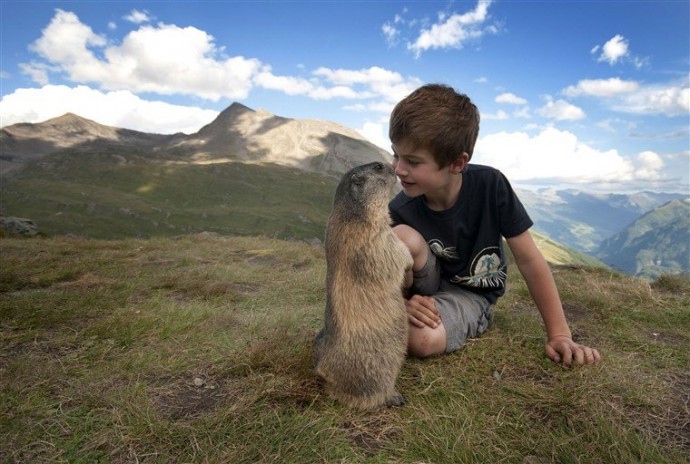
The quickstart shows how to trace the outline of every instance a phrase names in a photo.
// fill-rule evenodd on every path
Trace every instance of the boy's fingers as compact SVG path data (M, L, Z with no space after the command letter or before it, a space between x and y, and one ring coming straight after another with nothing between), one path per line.
M431 327L435 327L440 321L439 314L435 307L435 303L432 297L418 297L409 301L408 306L408 312L412 311L418 319L422 320Z
M422 314L417 315L417 318L420 320L427 326L434 328L438 326L438 323L434 318L422 313Z
M547 344L545 347L546 352L548 357L553 361L557 363L561 363L561 358L559 354L551 346Z
M426 324L425 324L421 321L415 317L411 314L408 313L408 321L413 325L419 328L421 328L425 327Z
M601 357L600 356L600 355L596 349L592 349L586 348L585 353L585 363L588 364L593 364L599 361Z
M575 365L576 365L580 366L585 364L585 352L580 346L573 351Z
M597 362L601 359L601 356L597 349L593 349L594 362L596 363Z
M438 326L438 322L435 321L433 317L430 317L425 313L424 308L413 304L409 304L407 308L408 318L412 324L420 328L427 326L434 328Z
M419 305L419 307L423 308L429 312L430 314L437 315L439 314L435 304L435 301L433 297L416 295L411 299L411 303Z

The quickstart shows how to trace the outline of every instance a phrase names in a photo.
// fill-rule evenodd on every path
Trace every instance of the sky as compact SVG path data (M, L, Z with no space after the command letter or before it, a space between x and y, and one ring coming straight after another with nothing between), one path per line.
M0 127L20 122L39 122L71 112L106 125L157 133L195 133L234 101L287 118L329 120L353 129L389 152L388 119L395 104L420 85L442 82L469 96L481 113L480 136L471 162L500 168L517 188L560 188L625 193L645 190L690 194L690 0L622 0L324 1L69 1L1 0L0 5Z

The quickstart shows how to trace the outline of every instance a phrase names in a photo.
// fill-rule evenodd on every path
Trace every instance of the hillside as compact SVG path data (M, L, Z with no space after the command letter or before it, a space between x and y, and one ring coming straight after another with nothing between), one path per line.
M322 238L337 179L275 164L260 165L235 162L212 164L167 163L151 162L147 154L87 153L62 152L31 162L5 179L0 187L3 215L32 218L42 233L49 235L72 235L104 239L134 237L172 236L206 231L227 235L263 235L308 240Z
M67 149L78 151L117 150L142 150L164 145L177 139L178 135L167 135L151 134L130 130L106 126L70 113L39 123L20 123L5 127L0 130L0 174L5 174L21 167L27 162Z
M630 274L654 279L664 272L673 274L690 272L690 200L673 200L655 209L639 218L619 233L604 241L597 252L597 256L607 263Z
M363 139L353 130L325 121L289 119L234 103L194 134L149 134L107 126L70 114L37 124L16 124L0 130L0 215L28 218L36 222L41 232L48 235L65 234L97 238L113 238L167 236L208 231L228 235L263 235L304 240L322 239L333 191L340 175L353 166L376 160L389 161L389 155ZM552 262L568 260L578 263L591 263L592 259L582 253L593 253L605 238L612 236L650 209L683 195L647 192L626 195L596 194L570 190L518 191L535 224L535 231L543 235L542 244L562 244L551 254ZM662 265L656 271L675 272L679 268Z
M44 157L39 161L30 162L7 178L0 188L3 215L31 218L45 236L66 235L105 239L133 237L166 237L208 232L224 235L258 235L310 241L323 240L326 223L338 178L274 164L250 164L239 162L206 163L202 164L153 162L146 154L77 153L66 151ZM534 238L549 262L556 264L605 266L597 259L559 244L536 232Z
M228 157L241 160L277 164L315 172L339 175L355 166L376 160L390 162L390 155L364 139L355 131L328 121L284 118L276 116L265 110L253 110L238 103L233 103L230 107L223 111L214 121L188 137L169 143L164 150L193 153L196 161L211 160L221 157Z
M322 247L261 237L224 237L202 234L167 239L103 241L61 237L40 239L0 239L0 462L19 462L416 463L687 463L690 450L690 312L690 281L676 277L649 283L605 269L556 266L554 274L575 338L599 349L603 357L599 365L567 370L549 361L543 351L544 335L541 320L513 263L509 265L508 291L495 308L490 330L455 353L424 360L407 358L397 385L408 401L404 406L370 413L351 412L327 398L312 372L311 339L322 323L325 304L325 261Z
M641 192L629 194L607 194L568 190L543 189L538 191L518 190L518 194L535 223L536 228L556 241L585 253L595 253L603 241L619 232L642 215L674 199L682 199L688 197L680 194L648 192Z
M366 140L353 130L327 121L290 119L276 116L264 110L256 111L238 103L234 103L218 115L216 119L193 134L159 135L106 126L70 113L38 124L17 124L0 129L0 174L6 174L16 170L27 162L60 152L76 153L119 153L123 155L130 151L145 153L149 160L198 164L219 163L235 160L248 162L277 164L325 174L340 175L356 165L372 161L390 161L389 154Z

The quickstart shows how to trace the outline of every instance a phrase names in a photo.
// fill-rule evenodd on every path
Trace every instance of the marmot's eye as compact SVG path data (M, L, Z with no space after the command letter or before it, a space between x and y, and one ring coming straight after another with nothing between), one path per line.
M382 163L378 163L378 162L374 164L374 168L378 171L382 171L384 167Z

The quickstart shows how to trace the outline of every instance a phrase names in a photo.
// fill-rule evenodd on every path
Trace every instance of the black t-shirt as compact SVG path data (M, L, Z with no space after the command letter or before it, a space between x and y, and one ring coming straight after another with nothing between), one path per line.
M492 304L505 292L506 272L505 256L501 236L508 238L516 236L529 229L533 223L505 176L499 171L491 167L471 164L463 175L463 182L458 200L449 210L433 211L426 204L423 195L411 198L400 192L389 204L393 225L404 224L411 226L423 236L441 264L442 278L463 288L484 295Z

